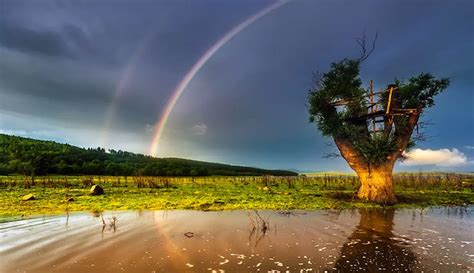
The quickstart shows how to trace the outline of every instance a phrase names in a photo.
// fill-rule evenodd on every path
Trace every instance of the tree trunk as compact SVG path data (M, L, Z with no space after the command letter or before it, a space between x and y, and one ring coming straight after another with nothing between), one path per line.
M345 139L335 138L335 142L343 158L347 161L349 165L357 174L361 183L361 185L358 191L357 196L359 199L371 201L381 204L395 204L397 200L394 193L392 183L392 171L397 157L388 156L386 162L376 165L370 165L366 160L357 150L351 142Z
M392 179L393 164L391 162L387 162L382 165L370 168L369 170L361 170L357 171L357 174L361 183L361 185L357 193L357 198L364 200L372 201L380 204L384 204L388 205L395 204L397 200L393 190Z

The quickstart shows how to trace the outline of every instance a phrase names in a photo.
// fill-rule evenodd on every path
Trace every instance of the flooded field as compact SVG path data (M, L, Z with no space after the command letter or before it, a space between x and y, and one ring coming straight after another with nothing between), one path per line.
M332 210L288 212L264 211L226 211L220 212L176 211L107 212L102 215L76 214L65 216L37 218L0 224L0 272L6 272L236 272L283 272L366 271L370 272L389 271L414 272L438 270L442 272L465 272L474 270L474 228L473 207L465 208L442 208L422 210Z

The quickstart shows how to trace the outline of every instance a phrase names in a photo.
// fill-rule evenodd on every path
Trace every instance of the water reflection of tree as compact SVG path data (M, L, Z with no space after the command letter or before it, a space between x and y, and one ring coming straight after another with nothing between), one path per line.
M342 272L378 272L382 271L389 272L412 272L416 261L416 257L407 244L393 239L394 235L393 230L395 210L374 210L360 209L359 212L361 216L359 224L342 248L340 256L335 265L336 270Z

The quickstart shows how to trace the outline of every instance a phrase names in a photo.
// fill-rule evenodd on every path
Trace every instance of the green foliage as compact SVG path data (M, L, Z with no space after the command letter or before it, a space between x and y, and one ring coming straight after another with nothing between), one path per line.
M244 167L175 158L158 158L122 151L109 150L107 153L104 148L90 149L85 149L55 142L37 140L0 134L0 175L8 174L35 175L59 174L70 175L76 174L95 175L118 175L125 176L136 175L159 176L196 176L219 175L278 175L287 176L298 175L294 172L279 170L267 170L249 167Z
M379 134L375 134L374 136L370 138L368 142L357 142L356 147L366 160L372 164L379 164L385 162L387 159L387 155L394 152L396 148L395 139L392 137L385 139Z
M396 79L395 84L398 89L392 96L392 100L399 104L399 107L406 109L425 109L434 106L434 97L440 93L448 87L450 82L449 78L442 78L438 80L432 75L428 73L422 73L415 77L411 77L407 83ZM388 98L388 94L386 93L382 96L382 100L385 104Z
M315 89L310 91L309 96L309 106L310 122L315 122L324 136L337 136L348 137L356 132L358 133L365 128L362 124L349 124L344 120L348 117L366 113L365 102L363 96L365 92L361 87L361 81L359 77L359 63L354 60L345 59L340 62L331 64L331 68L327 73L323 74L322 78L316 80L320 83ZM338 100L351 101L342 111L338 111L331 103Z

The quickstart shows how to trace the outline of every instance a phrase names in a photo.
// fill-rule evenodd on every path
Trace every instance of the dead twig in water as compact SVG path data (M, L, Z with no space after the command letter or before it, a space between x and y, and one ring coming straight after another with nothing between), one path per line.
M114 216L108 221L110 221L108 227L109 225L109 230L112 229L113 229L114 233L116 230L116 224L118 220L119 219L115 216ZM100 216L102 224L102 234L107 226L106 222L102 214Z
M269 215L266 220L256 209L254 212L255 214L253 217L248 211L248 215L250 222L249 226L251 227L251 228L249 236L249 243L251 242L253 237L255 241L254 247L257 247L260 242L265 236L267 232L270 228L269 221L268 222Z
M250 214L250 212L247 212L247 215L250 221L249 226L251 226L253 231L257 228L257 222L255 221L254 220Z
M104 219L102 213L101 215L101 219L103 226L104 229L106 227L106 223Z
M259 214L257 210L255 210L255 213L258 218L259 222L261 225L262 226L261 231L262 231L264 235L269 228L269 226L268 217L266 220Z
M116 224L117 218L114 216L113 216L109 224L110 227L113 228L114 232L116 231Z

